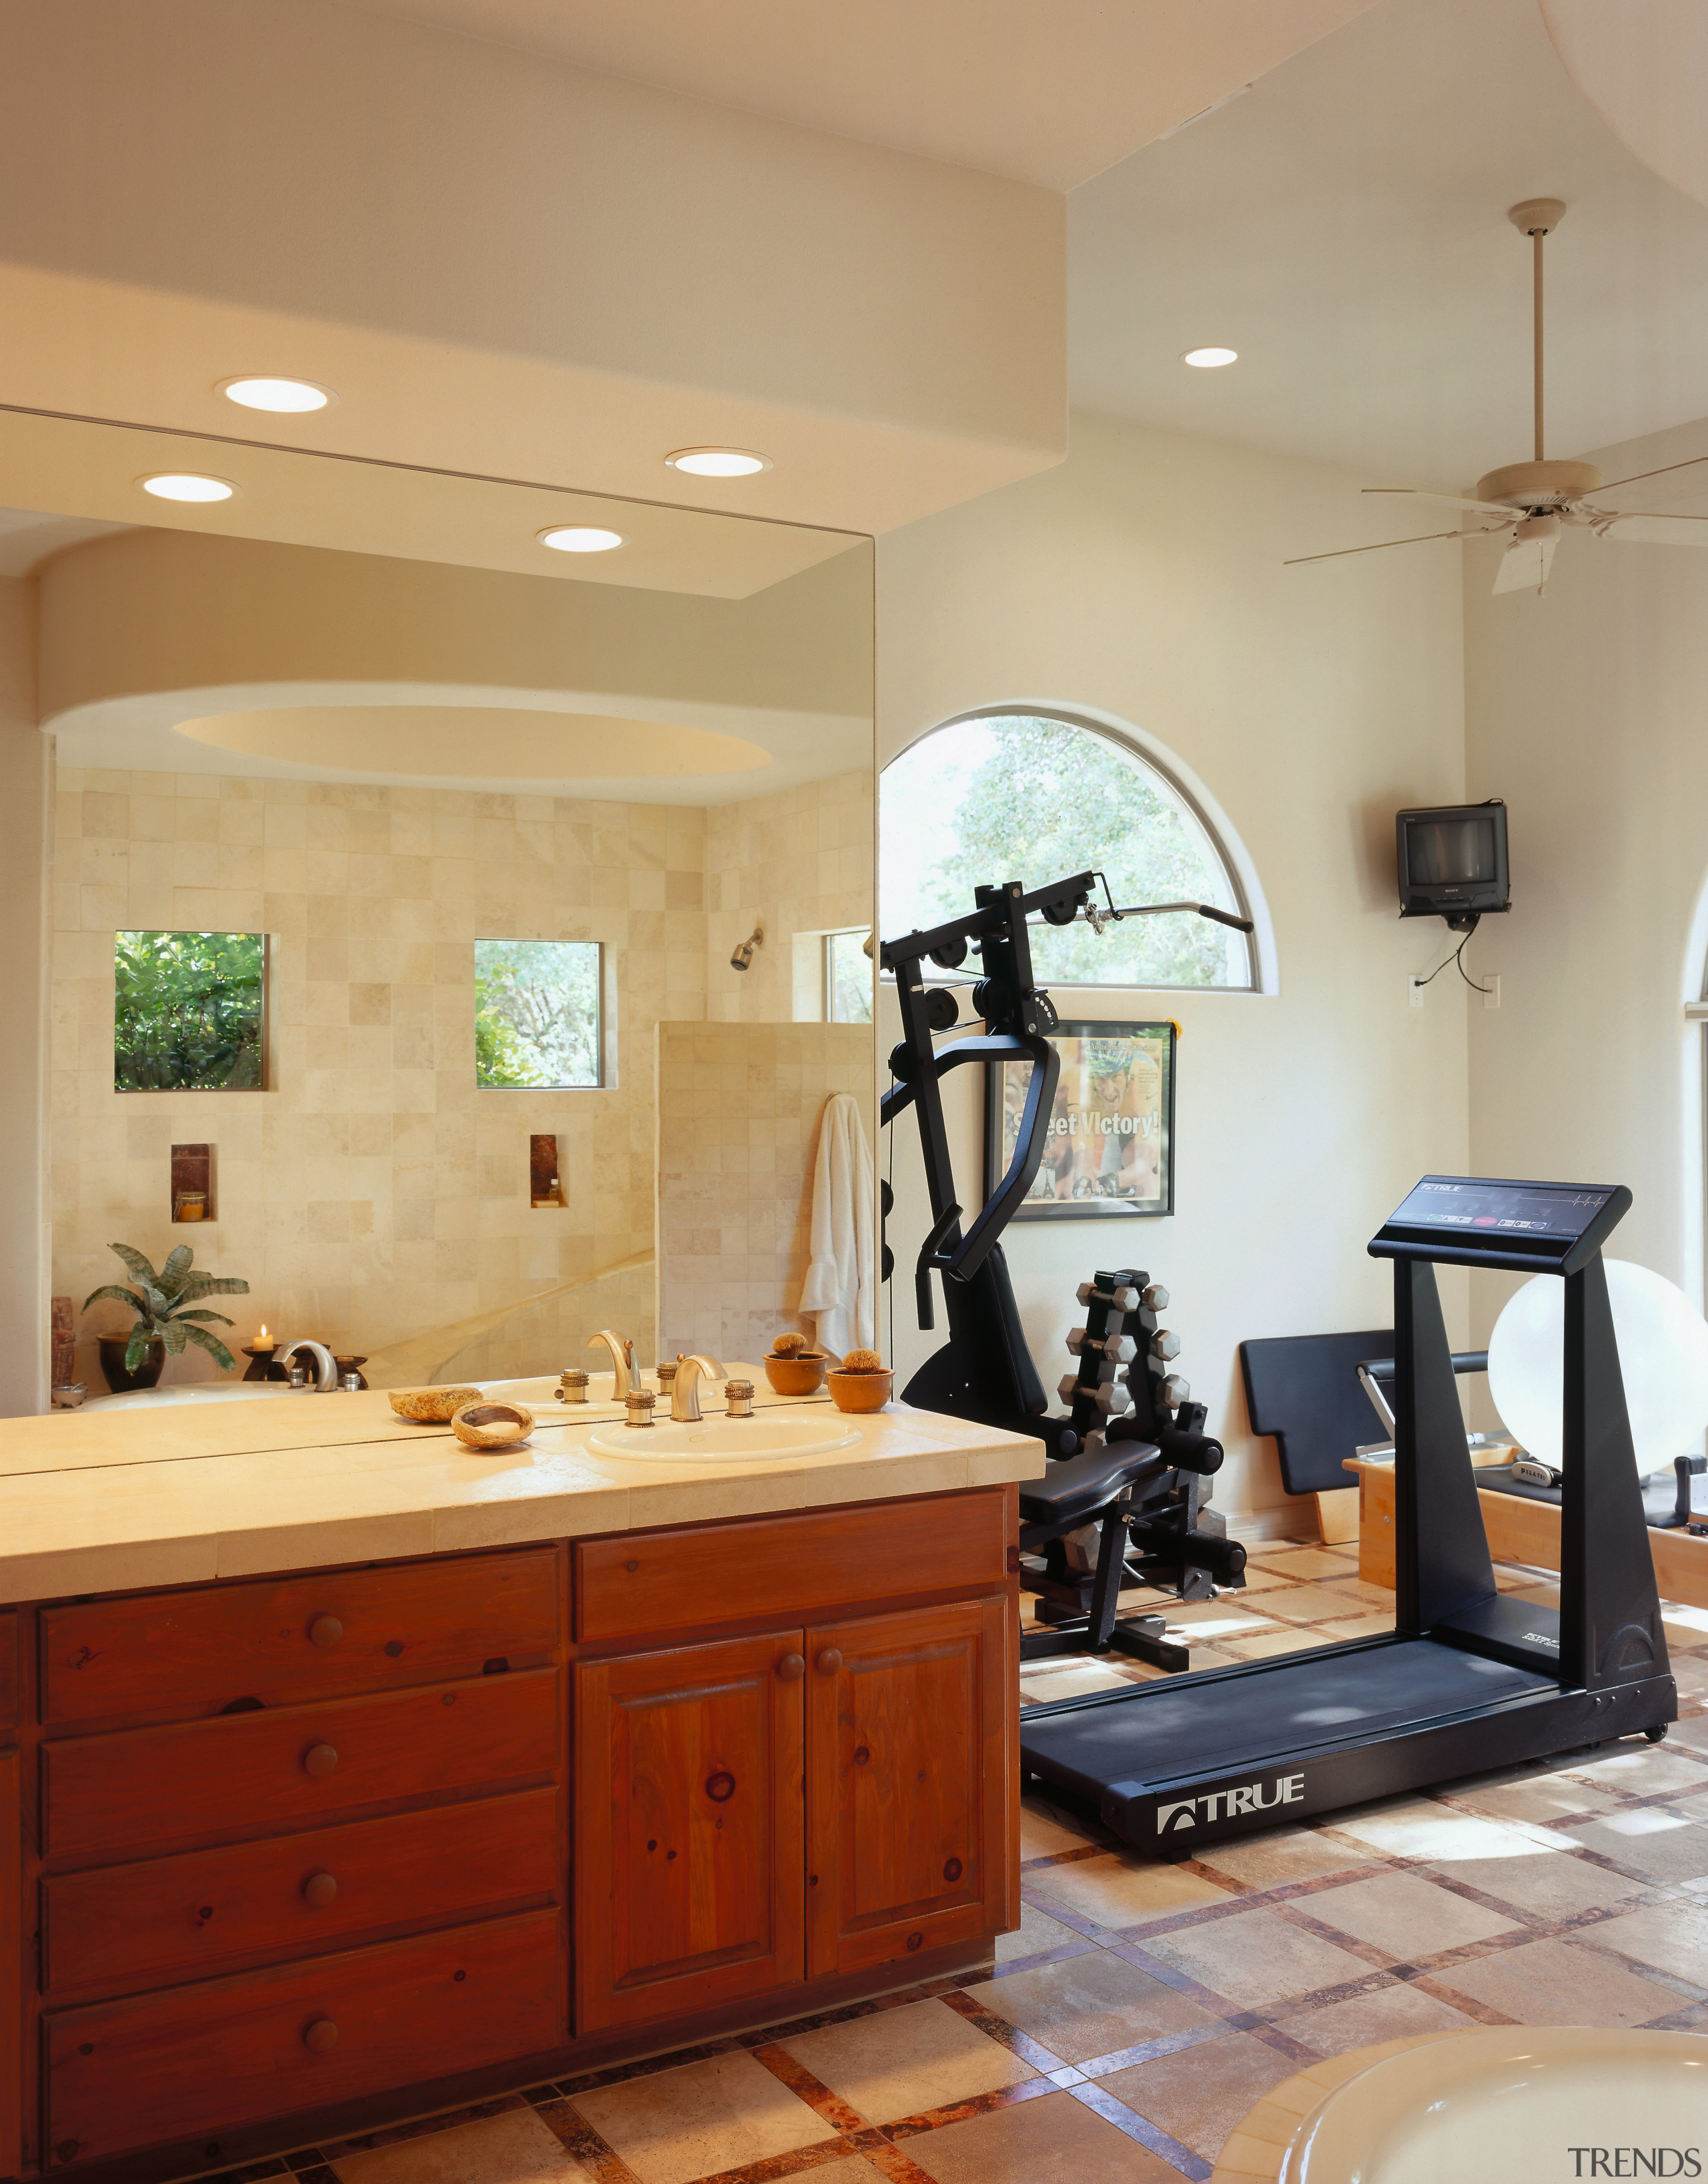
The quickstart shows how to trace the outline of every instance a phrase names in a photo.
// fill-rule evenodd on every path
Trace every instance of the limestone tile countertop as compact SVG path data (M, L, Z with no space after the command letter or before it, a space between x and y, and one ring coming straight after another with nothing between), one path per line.
M585 1446L590 1432L620 1412L607 1399L567 1417L548 1404L552 1382L486 1384L543 1408L528 1445L498 1455L471 1453L446 1429L399 1421L380 1391L0 1420L0 1602L152 1586L951 1490L1041 1475L1045 1461L1040 1442L899 1405L844 1424L860 1434L859 1446L815 1456L676 1461L596 1455Z

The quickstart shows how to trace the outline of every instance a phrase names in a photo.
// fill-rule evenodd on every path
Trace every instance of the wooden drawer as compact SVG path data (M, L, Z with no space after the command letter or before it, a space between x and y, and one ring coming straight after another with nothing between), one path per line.
M384 1690L479 1673L489 1660L503 1658L513 1667L540 1662L556 1644L559 1633L558 1557L548 1549L123 1597L47 1609L41 1613L42 1719L52 1725L134 1715L207 1715L248 1700L269 1706L366 1690Z
M198 2155L216 2159L220 2131L466 2070L559 2048L565 2036L565 1975L559 1915L545 1911L141 1997L52 2014L44 2022L48 2103L44 2166L53 2169L195 2137Z
M10 1741L8 1732L16 1727L19 1718L18 1670L17 1665L18 1619L14 1610L0 1614L0 1741Z
M728 1524L630 1535L580 1544L575 1548L577 1634L581 1639L653 1638L670 1632L772 1617L798 1619L836 1608L905 1596L993 1589L1005 1585L1007 1540L1004 1492L994 1489L826 1513L779 1516Z
M109 1994L205 1977L245 1958L287 1950L298 1957L348 1946L357 1936L552 1902L561 1893L557 1792L549 1789L70 1875L44 1883L43 1958L47 1989L98 1990Z
M128 1857L160 1845L243 1831L303 1827L369 1807L465 1788L492 1790L549 1778L558 1767L559 1673L543 1669L381 1696L56 1741L42 1747L45 1852L50 1857ZM329 1771L315 1772L328 1750L333 1755Z

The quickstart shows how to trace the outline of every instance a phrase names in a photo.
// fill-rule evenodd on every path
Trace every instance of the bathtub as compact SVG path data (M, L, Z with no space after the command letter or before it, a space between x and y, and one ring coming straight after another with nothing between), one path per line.
M1392 2042L1318 2064L1275 2089L1229 2137L1214 2174L1217 2184L1572 2184L1596 2177L1708 2179L1708 2036L1689 2032L1516 2026L1435 2035Z

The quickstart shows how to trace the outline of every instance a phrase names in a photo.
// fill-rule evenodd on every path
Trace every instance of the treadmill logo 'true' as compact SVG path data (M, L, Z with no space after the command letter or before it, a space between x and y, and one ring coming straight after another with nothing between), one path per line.
M1207 1823L1243 1814L1251 1814L1304 1799L1303 1774L1296 1774L1274 1779L1269 1785L1255 1782L1157 1807L1156 1831L1160 1835L1196 1826L1200 1817Z

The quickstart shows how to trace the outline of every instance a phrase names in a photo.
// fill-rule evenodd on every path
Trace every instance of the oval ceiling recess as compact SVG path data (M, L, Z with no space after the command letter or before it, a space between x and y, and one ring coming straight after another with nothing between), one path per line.
M534 781L659 778L751 771L769 765L772 754L740 737L682 724L567 711L418 705L278 707L205 716L178 723L177 734L242 755L372 777L387 775Z

